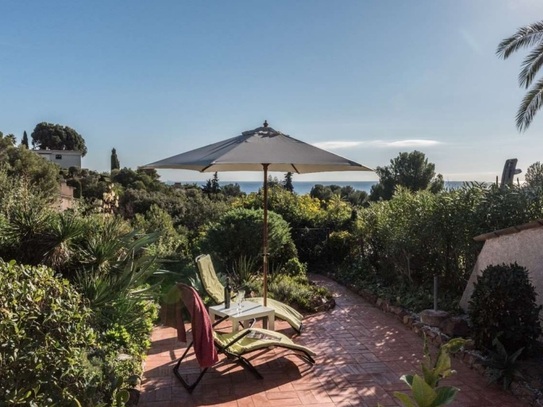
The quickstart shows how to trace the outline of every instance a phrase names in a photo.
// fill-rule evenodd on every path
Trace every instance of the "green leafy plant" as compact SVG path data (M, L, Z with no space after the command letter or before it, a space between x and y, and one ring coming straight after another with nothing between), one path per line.
M351 257L350 255L352 250L356 247L356 243L351 233L347 231L335 231L330 233L325 245L324 249L325 251L326 259L336 264L340 264L344 261L349 261Z
M236 287L245 288L253 281L257 278L256 270L258 270L257 258L256 258L243 255L233 262L232 269L230 275L233 279L233 282Z
M234 262L239 260L242 255L260 259L262 251L263 211L239 208L230 211L223 215L218 222L211 226L202 242L202 251L212 254L218 269L223 272L232 268ZM298 256L292 239L288 223L278 214L269 211L268 218L268 234L270 262L284 263L289 259Z
M129 378L141 373L141 362L150 344L149 339L153 322L157 317L157 307L153 300L158 296L159 280L150 285L149 280L157 271L156 257L148 255L147 248L157 240L159 233L143 234L127 229L126 224L117 218L101 218L88 220L95 227L86 234L80 244L87 254L85 260L81 262L74 281L92 308L94 324L100 333L101 352L99 356L107 377L113 377L123 381L127 384L135 382ZM110 391L107 396L112 400L117 396ZM120 361L118 355L125 355ZM111 380L112 386L117 382Z
M434 194L427 191L412 192L405 189L397 189L391 200L371 203L368 207L359 208L356 222L348 229L352 236L341 236L337 228L332 230L336 246L345 248L346 258L339 264L329 264L322 269L328 272L338 270L339 279L344 283L372 290L378 295L386 294L389 299L400 298L403 305L413 310L431 307L432 301L427 294L432 292L434 275L439 276L440 296L440 308L454 312L481 247L481 243L474 241L473 236L527 222L543 217L543 189L515 187L502 189L477 183L466 183L463 187ZM318 248L319 242L310 242L313 248ZM489 336L488 347L496 334ZM326 261L329 256L323 254L322 259ZM339 240L345 237L345 245ZM325 263L319 260L317 267ZM410 290L417 295L409 295Z
M488 358L482 362L487 368L489 383L497 383L501 382L504 390L507 390L510 386L514 379L523 377L520 371L520 364L517 360L524 350L524 348L520 348L510 355L500 341L498 337L497 337L492 341L496 351L489 351Z
M525 348L529 352L542 332L539 317L539 313L542 307L537 305L534 286L530 282L527 269L515 263L508 265L493 265L486 268L475 284L474 290L469 305L469 314L473 330L473 336L477 347L491 349L495 338L499 336L504 348L509 352L515 351L520 348Z
M273 297L278 300L294 306L299 309L307 311L314 312L322 309L322 307L331 304L332 295L326 288L317 286L309 281L307 276L292 276L284 274L275 274L273 279L269 283L269 291Z
M299 276L303 278L306 277L307 271L307 265L300 262L298 258L291 258L281 267L280 272L294 277Z
M405 407L440 407L451 403L454 399L459 389L449 386L439 386L440 381L455 373L451 368L451 361L450 354L459 351L465 343L465 340L461 338L455 338L440 347L437 357L433 363L425 337L424 352L424 360L421 365L422 369L422 375L405 375L400 378L411 388L411 395L400 392L394 392L395 397L402 402Z
M4 288L0 299L0 375L2 382L0 389L0 405L78 405L93 406L102 399L102 375L100 369L91 361L94 351L98 345L96 332L91 327L91 312L83 303L81 296L68 281L57 278L52 270L43 266L37 267L18 265L14 262L6 263L0 260L0 286Z

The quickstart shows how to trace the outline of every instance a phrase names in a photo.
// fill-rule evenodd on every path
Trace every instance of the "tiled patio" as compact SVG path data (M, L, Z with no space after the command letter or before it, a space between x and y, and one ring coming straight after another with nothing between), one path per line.
M295 342L310 346L318 355L312 368L294 354L278 350L253 354L250 359L263 375L265 380L259 380L245 370L221 356L221 362L207 373L191 396L173 376L172 368L184 349L185 344L177 342L175 329L157 326L153 333L153 343L146 362L144 378L141 388L140 407L163 407L222 406L226 407L297 406L329 407L336 406L393 406L401 405L393 396L393 392L407 388L399 379L402 374L419 372L423 345L422 339L405 327L400 321L365 302L362 298L334 282L321 276L314 276L314 280L329 287L335 294L337 306L332 310L305 317L305 332L294 338ZM457 374L443 381L442 385L452 385L462 389L451 406L480 407L517 407L527 405L495 386L489 386L481 375L460 362L452 360ZM199 373L198 366L192 356L187 372L191 380ZM295 332L285 323L277 320L276 329L290 336Z

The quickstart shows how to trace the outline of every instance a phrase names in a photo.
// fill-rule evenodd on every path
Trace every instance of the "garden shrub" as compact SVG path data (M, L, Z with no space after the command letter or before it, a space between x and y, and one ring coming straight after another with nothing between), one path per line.
M536 305L536 295L535 290L529 279L528 270L514 263L509 265L492 265L486 268L475 284L473 293L469 305L469 314L473 328L473 336L477 346L491 349L494 338L498 338L508 352L513 352L525 346L528 352L542 332L539 317L541 306Z
M363 256L365 270L358 270L367 277L364 282L369 283L378 290L393 298L400 297L401 303L408 307L418 307L429 302L426 297L431 296L434 276L439 278L440 307L447 310L450 305L458 302L482 245L472 239L479 234L525 222L541 216L540 199L531 192L521 188L501 189L471 182L461 188L434 194L424 191L415 193L399 188L390 201L376 202L359 211L359 220L352 232L355 237L352 242L359 245L359 250L353 250L348 260L355 270L351 274L356 275L358 264L357 256ZM403 294L405 290L414 292L414 296ZM520 209L511 203L522 202ZM347 262L341 268L350 268Z
M303 228L297 228L292 230L292 236L297 249L300 261L312 264L316 263L320 264L324 261L326 261L324 253L324 248L328 235L328 230L324 228L311 228L305 227Z
M201 246L203 251L211 254L215 261L215 267L221 271L229 270L233 268L235 262L243 256L255 258L261 258L262 246L263 210L237 208L228 212L221 217L219 221L210 227L202 241ZM268 228L269 258L270 264L285 264L289 259L297 257L297 252L291 237L289 224L277 213L268 212Z
M268 193L268 209L282 216L290 225L293 228L314 227L321 212L322 212L321 203L318 199L312 198L308 195L298 195L286 190L282 186L269 186ZM253 209L257 210L263 208L263 197L262 193L249 193L251 194L239 198L233 202L233 207L243 207L247 209Z
M310 312L318 311L322 306L332 299L332 295L329 290L324 287L317 286L309 281L306 276L299 276L295 277L282 274L275 274L269 283L269 290L271 297L291 305L298 309Z
M342 230L344 231L337 231L331 232L326 242L325 248L326 258L329 261L335 264L340 264L347 260L348 262L351 257L351 253L356 249L356 238L348 231Z
M89 361L89 352L93 351L96 344L96 336L89 324L90 310L83 305L81 297L69 283L54 276L52 270L43 266L37 267L18 265L14 262L8 263L0 260L0 284L3 293L0 297L0 405L33 405L37 406L70 405L76 401L86 406L94 405L102 396L98 390L102 379L100 370Z
M85 249L86 259L80 259L79 268L75 273L74 282L93 310L93 324L100 333L99 339L103 369L107 376L122 380L128 384L135 384L133 376L141 374L141 363L150 345L150 336L153 322L157 317L157 307L153 300L158 296L158 287L162 281L157 280L149 284L157 269L156 258L148 253L148 248L157 242L159 234L139 234L129 228L126 222L118 218L97 216L87 219L88 225L93 225L78 244ZM116 358L120 355L124 355L120 361Z
M136 214L132 224L135 229L142 230L149 233L159 231L160 235L157 241L149 247L153 254L161 258L166 258L185 261L190 260L189 244L185 229L181 227L176 230L173 223L172 217L164 210L153 203L150 208L144 215L140 214Z
M324 210L321 210L318 215L316 221L316 226L327 228L331 230L337 230L346 229L351 221L352 209L351 205L343 201L339 195L333 195L329 200L324 203Z
M280 272L292 276L301 276L305 277L307 272L307 268L306 264L302 263L296 258L291 258L282 266Z

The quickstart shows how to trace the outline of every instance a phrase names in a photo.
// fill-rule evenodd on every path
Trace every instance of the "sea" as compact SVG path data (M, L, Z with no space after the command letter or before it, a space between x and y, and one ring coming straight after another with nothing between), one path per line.
M365 191L365 192L370 193L371 187L378 183L374 181L298 181L293 181L294 192L300 195L309 194L311 190L315 185L319 184L324 186L337 185L341 187L350 186L355 190ZM232 184L238 184L242 192L248 193L257 192L262 186L262 181L218 181L221 186ZM464 181L445 181L445 188L450 189L460 188L464 183ZM206 181L197 181L193 182L187 181L182 184L196 184L201 186L205 185Z

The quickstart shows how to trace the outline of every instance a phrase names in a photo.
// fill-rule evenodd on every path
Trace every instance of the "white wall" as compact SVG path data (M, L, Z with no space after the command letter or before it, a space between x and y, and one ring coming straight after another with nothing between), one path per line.
M51 150L33 150L37 153L44 158L59 165L61 168L65 168L74 167L81 168L81 153L73 151Z
M537 227L506 235L486 240L462 297L460 305L466 312L468 308L468 303L473 292L473 285L479 275L490 265L495 265L516 263L528 269L529 273L530 279L535 288L537 295L536 299L538 304L543 304L543 227Z

